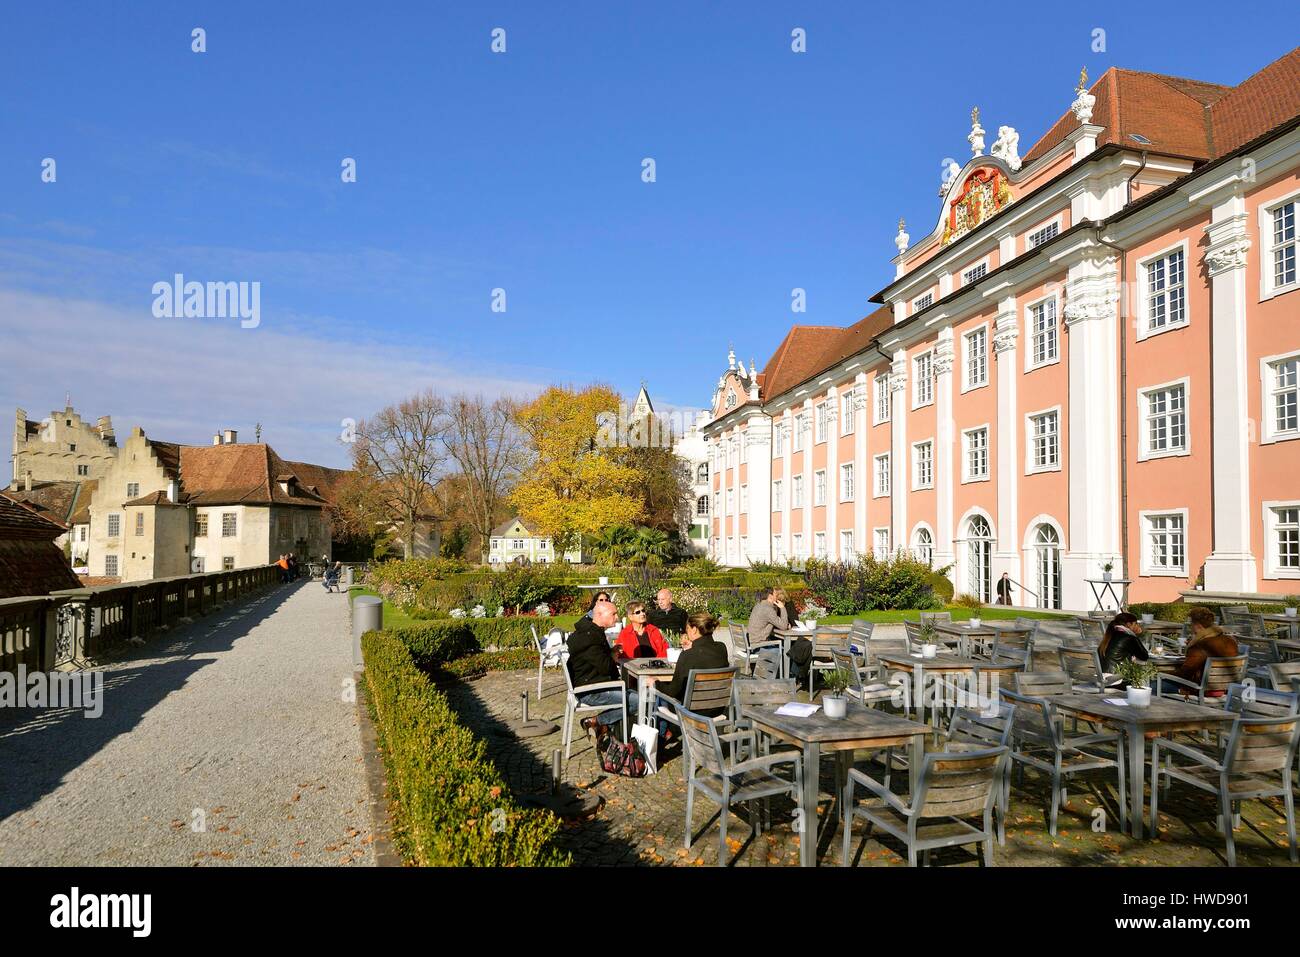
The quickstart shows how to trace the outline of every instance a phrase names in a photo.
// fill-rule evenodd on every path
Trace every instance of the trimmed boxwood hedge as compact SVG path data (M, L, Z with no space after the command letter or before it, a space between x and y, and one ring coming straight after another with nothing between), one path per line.
M540 631L549 629L548 618L517 617L513 618L486 618L438 619L400 628L390 629L386 633L398 638L409 650L418 667L428 671L445 662L483 651L533 648L530 626L537 625Z
M554 844L560 821L548 812L522 809L513 799L499 771L486 756L485 745L458 721L445 696L436 690L403 641L391 633L370 631L362 637L368 700L385 758L394 817L393 840L405 859L418 866L569 866L573 861Z

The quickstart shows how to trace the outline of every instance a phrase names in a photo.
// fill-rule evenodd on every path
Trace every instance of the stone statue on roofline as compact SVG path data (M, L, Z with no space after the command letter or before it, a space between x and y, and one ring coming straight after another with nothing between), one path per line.
M960 175L961 167L952 158L946 158L942 165L943 169L939 191L940 197L944 197Z
M1018 145L1019 135L1013 127L1000 125L997 139L990 151L991 155L1004 161L1010 170L1017 171L1021 168L1021 159L1018 153Z

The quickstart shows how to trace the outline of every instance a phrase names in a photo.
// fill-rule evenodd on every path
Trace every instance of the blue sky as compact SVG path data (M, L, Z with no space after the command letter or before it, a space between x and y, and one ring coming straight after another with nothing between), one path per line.
M423 387L524 393L551 382L609 381L630 397L644 378L659 405L704 406L731 344L761 366L792 322L845 325L869 311L868 297L888 281L897 219L933 221L942 158L967 159L970 106L978 104L991 143L1000 124L1018 128L1022 154L1068 106L1081 64L1095 77L1112 65L1235 84L1294 45L1291 4L1208 5L1030 5L1017 8L855 3L322 3L75 3L8 6L0 34L0 184L0 410L21 406L39 418L70 394L83 415L112 414L120 432L138 423L156 437L195 443L226 426L250 435L255 421L282 454L343 465L338 424ZM261 326L246 330L233 320L153 318L151 285L180 271L187 279L261 282ZM807 290L807 313L791 314L791 288ZM58 182L41 183L42 158L56 158ZM340 182L342 158L356 158L357 183ZM808 53L790 51L792 28L806 29ZM491 30L505 28L507 53L490 52ZM191 52L193 27L207 30L207 53ZM492 289L506 290L507 312L490 311ZM641 182L642 158L655 159L657 182ZM1105 30L1105 52L1092 52L1094 29Z

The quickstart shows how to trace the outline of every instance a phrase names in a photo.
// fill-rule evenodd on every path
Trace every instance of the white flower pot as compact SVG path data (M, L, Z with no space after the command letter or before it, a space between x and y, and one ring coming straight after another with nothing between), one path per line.
M1139 707L1147 707L1151 704L1152 693L1150 688L1129 687L1127 690L1127 699L1130 706Z
M1108 571L1103 571L1102 575L1103 581L1108 582L1112 581L1112 572Z
M937 654L937 645L933 644L924 644L921 650L924 658L934 658Z
M602 586L606 586L610 583L608 577L602 576L598 578L598 584Z
M1145 624L1150 624L1154 622L1154 614L1144 613L1141 617L1142 622Z
M1290 617L1297 617L1297 607L1286 607L1285 610L1285 614Z
M982 620L978 617L972 617L969 621L970 627L976 629L980 628L982 624Z
M841 719L845 717L847 712L847 697L837 696L823 696L823 709L826 716L832 719Z

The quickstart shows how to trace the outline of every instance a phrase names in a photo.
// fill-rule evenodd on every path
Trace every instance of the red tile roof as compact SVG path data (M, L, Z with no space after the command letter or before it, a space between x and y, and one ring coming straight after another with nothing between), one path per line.
M0 526L0 599L29 596L45 596L51 591L81 587L81 582L71 569L61 550L51 541L27 538L9 538L4 528Z
M237 504L290 504L319 507L327 503L325 498L308 490L301 482L289 483L289 491L285 491L275 476L295 473L268 445L260 444L231 444L212 446L185 446L180 448L179 462L183 499L187 504L202 505Z
M68 525L77 498L80 483L76 481L50 481L46 482L34 482L30 490L22 489L8 490L3 493L15 501L21 502L44 517L61 525Z
M893 324L892 310L885 305L847 328L828 326L794 326L765 367L762 382L772 384L762 389L763 402L769 401L823 371L869 346L872 339Z
M51 542L66 530L64 526L41 515L38 511L23 503L15 500L5 492L0 492L0 540L42 540Z

